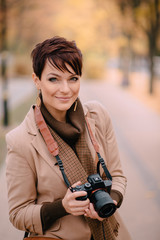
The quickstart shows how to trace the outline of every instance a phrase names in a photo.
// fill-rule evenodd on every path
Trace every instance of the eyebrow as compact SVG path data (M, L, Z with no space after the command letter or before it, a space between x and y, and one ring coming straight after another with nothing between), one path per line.
M55 73L50 73L46 75L48 76L53 75L58 77L61 76Z
M52 76L50 75L59 77L61 76L55 73L48 73L47 76ZM71 73L73 74L70 74L70 76L79 76L75 73Z

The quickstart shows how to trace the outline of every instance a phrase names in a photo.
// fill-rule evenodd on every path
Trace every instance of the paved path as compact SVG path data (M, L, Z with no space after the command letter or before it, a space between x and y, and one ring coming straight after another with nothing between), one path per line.
M99 101L106 106L112 119L118 143L124 171L128 179L128 186L125 199L120 211L123 218L134 240L159 240L160 232L159 224L160 220L160 176L159 172L160 166L160 116L148 108L133 97L123 90L103 82L101 83L82 83L81 90L81 99L83 102L94 99ZM0 231L0 240L21 240L23 233L14 229L8 221L7 206L6 188L4 176L5 165L3 168L0 173L0 212L1 216Z
M134 240L160 240L160 230L159 226L160 220L160 176L159 172L160 168L160 115L147 108L147 107L124 90L117 88L112 85L106 83L90 85L89 83L81 87L82 96L82 100L86 101L93 98L98 100L106 106L112 119L117 138L124 171L128 179L128 186L125 199L120 211L131 233Z
M19 79L21 78L17 79L9 79L8 82L8 98L9 108L11 109L18 105L20 102L22 100L32 95L35 90L35 88L34 84L32 80L28 78ZM0 80L0 119L1 119L3 108L2 104L3 88L2 82Z
M5 176L5 166L4 164L1 170L0 168L0 240L19 240L23 239L23 232L20 231L14 228L9 221L8 213L7 198L7 194ZM35 89L34 85L31 79L25 78L21 79L10 79L8 82L8 86L9 108L12 109L19 105L23 100L28 98L34 93ZM2 106L2 82L0 82L0 120L1 118L3 109Z
M22 240L23 238L23 232L16 229L15 229L9 221L8 211L7 196L6 184L5 177L5 166L4 164L0 172L0 240Z

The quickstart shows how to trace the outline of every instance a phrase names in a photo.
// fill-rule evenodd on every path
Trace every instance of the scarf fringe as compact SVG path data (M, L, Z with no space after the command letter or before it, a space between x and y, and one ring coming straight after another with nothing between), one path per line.
M114 235L117 237L118 237L118 233L120 225L118 222L117 223L114 230L113 231Z

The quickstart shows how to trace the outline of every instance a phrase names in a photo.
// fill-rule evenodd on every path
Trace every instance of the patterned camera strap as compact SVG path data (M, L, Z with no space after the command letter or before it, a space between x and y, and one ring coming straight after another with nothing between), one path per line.
M49 127L46 124L39 108L35 107L35 116L37 125L44 139L49 150L53 156L62 160L63 164L63 173L65 168L65 173L69 186L78 181L80 181L84 184L87 180L87 176L91 174L96 173L96 167L95 165L89 149L86 143L85 138L82 133L76 144L76 148L77 156L75 153L67 143L60 138L58 134ZM103 239L111 240L115 240L118 233L118 229L119 225L113 214L112 216L107 219L105 219L101 222L95 219L85 218L88 223L92 233L94 240L105 240Z

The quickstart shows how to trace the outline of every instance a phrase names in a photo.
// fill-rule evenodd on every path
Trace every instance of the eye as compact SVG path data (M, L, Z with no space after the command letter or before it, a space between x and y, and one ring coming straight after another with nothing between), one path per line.
M70 80L72 81L76 81L80 78L74 76L73 78L72 76Z
M49 78L50 83L51 82L53 82L57 81L57 78L56 77L53 77Z

